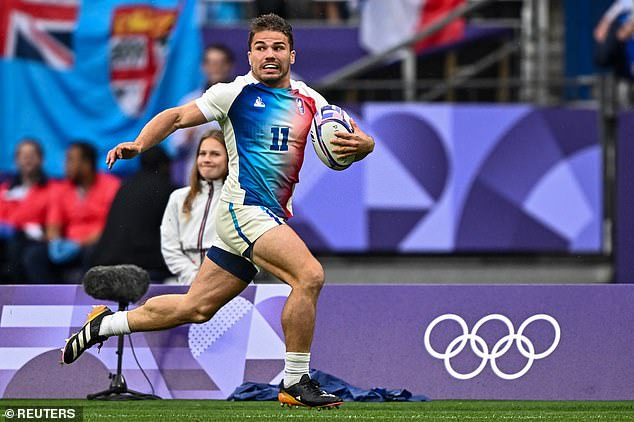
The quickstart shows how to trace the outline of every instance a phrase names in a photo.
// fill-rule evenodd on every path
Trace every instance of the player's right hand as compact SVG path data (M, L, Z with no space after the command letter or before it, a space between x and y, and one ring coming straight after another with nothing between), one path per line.
M119 159L129 159L133 158L142 152L140 145L134 142L125 142L119 144L109 151L107 155L106 162L108 169L111 169L115 162Z

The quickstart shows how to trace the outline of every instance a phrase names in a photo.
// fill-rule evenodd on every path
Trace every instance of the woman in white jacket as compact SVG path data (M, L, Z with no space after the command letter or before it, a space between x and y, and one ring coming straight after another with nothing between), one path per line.
M189 186L174 191L170 197L161 223L161 248L164 259L170 271L178 277L178 284L187 285L191 284L204 259L206 252L211 246L215 236L215 212L220 196L223 185L228 173L228 159L223 134L220 130L210 130L203 135L198 144L196 164L192 169Z

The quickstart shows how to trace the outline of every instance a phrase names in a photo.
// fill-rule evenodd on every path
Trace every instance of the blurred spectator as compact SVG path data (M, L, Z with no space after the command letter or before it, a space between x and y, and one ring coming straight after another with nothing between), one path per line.
M255 0L256 6L256 16L261 16L265 14L273 13L278 15L286 19L287 15L286 5L287 1L285 0Z
M44 228L49 202L50 183L42 168L43 160L43 151L39 143L33 139L25 139L18 144L14 157L18 173L8 181L0 185L0 237L6 260L0 279L13 283L25 283L25 275L22 263L22 256L27 245L44 240Z
M632 75L630 59L628 53L628 44L632 44L632 36L634 33L634 17L632 13L634 10L634 0L616 0L603 16L594 31L594 37L596 44L594 57L596 64L602 67L609 68L618 76L626 78L632 79Z
M154 147L140 155L141 170L124 182L114 198L103 232L92 257L92 265L106 265L133 264L143 268L149 272L152 281L161 281L170 276L161 253L160 229L162 217L170 195L174 188L170 180L170 159L161 147Z
M345 20L349 17L349 0L256 0L256 16L260 16L264 14L273 13L285 18L292 19L313 19L326 20L331 23L339 23Z
M315 16L320 19L324 19L330 23L340 23L348 19L349 15L348 5L346 1L320 0L315 0L315 6L317 6L317 10Z
M196 166L192 170L190 177L190 186L176 190L170 196L161 225L161 246L164 259L171 272L178 277L178 284L190 285L215 237L215 212L228 171L228 159L223 134L218 130L212 130L203 135L198 144Z
M172 171L175 182L180 186L186 185L196 160L196 142L201 139L202 134L212 129L221 129L216 121L202 125L177 131L170 138L171 145L176 151L176 159ZM214 44L205 48L203 55L202 69L206 79L204 88L190 93L181 100L180 105L186 104L199 98L208 88L217 83L229 82L233 79L235 58L231 50L226 46L219 44Z
M25 269L29 283L40 284L58 282L78 282L84 270L88 267L90 254L95 244L101 235L110 206L120 184L117 178L108 174L96 173L96 150L89 143L77 142L70 145L67 150L65 167L66 179L52 189L50 207L47 214L46 233L47 243L41 242L27 247L24 257Z

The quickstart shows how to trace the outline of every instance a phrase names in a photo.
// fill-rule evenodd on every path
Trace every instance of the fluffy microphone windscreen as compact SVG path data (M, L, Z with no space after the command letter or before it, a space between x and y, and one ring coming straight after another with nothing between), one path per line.
M112 266L97 266L90 269L84 276L83 281L84 291L94 298L118 302L133 303L139 300L146 292L149 286L150 278L147 271L135 265L116 265Z

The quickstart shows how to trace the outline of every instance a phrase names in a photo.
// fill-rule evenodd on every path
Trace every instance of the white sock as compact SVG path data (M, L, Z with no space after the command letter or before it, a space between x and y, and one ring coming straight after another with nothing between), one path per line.
M284 387L286 388L300 381L302 375L309 373L310 353L305 353L285 352L284 383Z
M127 314L128 311L118 311L111 315L109 315L103 318L100 325L99 334L101 336L108 336L106 337L130 334L132 334L128 325Z

